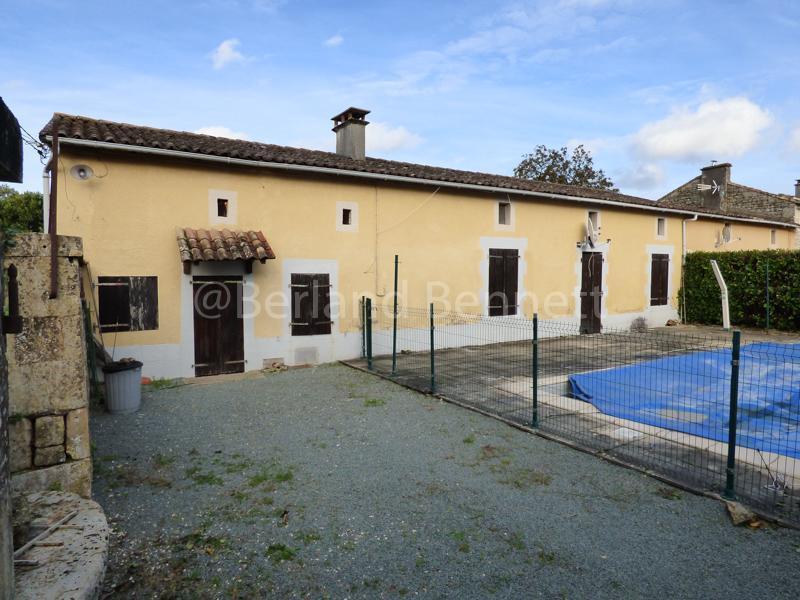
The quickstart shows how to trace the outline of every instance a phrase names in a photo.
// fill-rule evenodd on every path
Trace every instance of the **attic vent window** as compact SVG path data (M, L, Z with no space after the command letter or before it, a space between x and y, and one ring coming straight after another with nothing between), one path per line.
M661 238L665 237L666 233L666 219L660 216L657 220L657 237Z
M352 224L352 209L348 208L344 208L342 211L342 225L348 225L348 226Z
M595 231L598 231L600 226L600 219L598 211L588 211L588 219L592 226Z
M228 218L228 199L222 198L217 198L217 217Z
M770 230L770 241L771 245L775 246L777 243L777 233L775 229Z
M732 228L731 224L727 223L723 225L722 234L722 241L725 243L729 243L732 238Z
M511 225L511 204L508 202L500 202L498 206L498 225Z

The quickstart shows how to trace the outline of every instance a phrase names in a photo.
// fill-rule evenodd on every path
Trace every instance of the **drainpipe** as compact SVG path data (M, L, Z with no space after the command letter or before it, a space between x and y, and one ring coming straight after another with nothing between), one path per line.
M44 167L42 176L43 196L42 214L43 220L43 232L49 232L49 216L50 194L50 162L48 161L47 165Z
M682 299L681 310L682 308L681 320L684 324L686 321L686 302L685 279L685 269L687 253L687 230L686 223L689 222L697 221L699 215L695 214L694 216L688 219L682 219L682 253L681 276L681 287Z

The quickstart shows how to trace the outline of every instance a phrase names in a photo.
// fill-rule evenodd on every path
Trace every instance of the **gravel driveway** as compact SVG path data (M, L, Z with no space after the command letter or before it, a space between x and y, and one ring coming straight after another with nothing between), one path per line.
M768 526L754 530L732 527L720 503L681 492L645 476L346 367L337 365L276 373L253 379L206 385L189 385L146 393L142 410L134 415L93 414L91 426L95 451L95 497L103 506L114 530L105 592L116 597L448 597L467 598L500 597L589 598L650 596L708 598L797 597L800 593L800 533Z

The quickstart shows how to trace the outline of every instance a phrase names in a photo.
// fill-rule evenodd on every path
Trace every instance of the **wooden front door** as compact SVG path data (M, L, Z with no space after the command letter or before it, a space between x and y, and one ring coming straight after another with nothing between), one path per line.
M243 372L245 364L244 353L242 304L242 294L243 282L241 277L231 276L195 276L192 281L193 287L195 361L194 367L196 376Z
M519 255L517 249L490 249L489 253L488 312L489 316L504 316L517 314L518 277L518 267Z
M581 333L600 333L602 326L601 322L602 290L602 275L603 257L601 252L583 252L582 257L582 273L580 299L580 309L581 313L580 328Z

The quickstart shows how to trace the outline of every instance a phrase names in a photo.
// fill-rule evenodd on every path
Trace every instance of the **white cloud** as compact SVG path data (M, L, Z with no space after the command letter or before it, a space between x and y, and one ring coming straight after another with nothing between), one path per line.
M744 97L734 97L721 100L710 100L702 103L694 109L683 107L673 110L670 115L661 120L645 124L633 137L633 148L636 153L650 159L700 160L721 159L742 155L756 146L762 132L772 124L773 120L768 111Z
M194 133L225 138L245 140L249 139L249 135L244 132L236 132L225 126L205 126L207 127L202 127L194 131Z
M368 154L373 151L389 151L407 148L412 148L422 142L422 138L416 134L412 133L402 126L394 127L385 123L373 122L366 129L366 146Z
M795 151L800 152L800 125L790 132L789 142L789 146L791 150Z
M665 176L664 170L658 164L652 163L639 163L615 177L615 183L619 186L636 190L650 190L659 186L664 182Z
M213 67L216 70L222 69L229 64L236 62L241 62L245 60L245 56L236 49L240 44L239 39L234 38L223 41L214 51L211 56Z
M336 47L342 44L345 38L339 34L337 34L332 36L324 41L324 45L328 47Z

